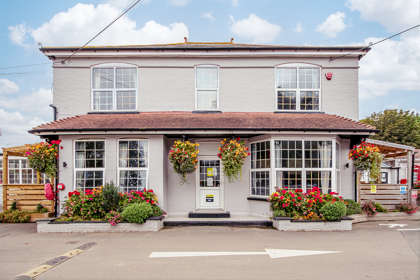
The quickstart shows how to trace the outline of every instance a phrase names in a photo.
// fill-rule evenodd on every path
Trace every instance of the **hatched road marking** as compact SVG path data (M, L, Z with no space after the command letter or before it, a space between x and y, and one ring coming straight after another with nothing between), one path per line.
M15 280L21 280L32 279L54 267L82 253L86 250L97 244L94 242L90 242L84 244L73 250L67 252L61 255L47 261L43 264L37 267L26 272L16 276Z

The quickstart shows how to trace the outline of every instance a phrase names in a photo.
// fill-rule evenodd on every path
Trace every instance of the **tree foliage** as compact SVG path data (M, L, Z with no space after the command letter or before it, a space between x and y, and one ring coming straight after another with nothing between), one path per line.
M371 114L368 118L361 120L362 122L376 127L379 131L376 135L372 137L374 139L397 143L416 147L420 148L420 115L411 111L395 110L384 110L386 111Z

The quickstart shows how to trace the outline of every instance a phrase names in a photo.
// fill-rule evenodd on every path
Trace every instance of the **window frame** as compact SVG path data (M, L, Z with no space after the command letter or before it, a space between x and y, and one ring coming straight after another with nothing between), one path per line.
M270 190L269 195L274 192L277 184L277 180L276 171L302 171L301 181L302 179L302 189L304 193L306 190L306 171L331 171L331 192L337 192L337 168L336 164L337 156L336 151L337 139L329 137L324 138L320 137L298 137L273 137L262 140L250 141L249 144L250 150L252 153L251 145L256 143L263 142L270 142L270 168L258 169L252 168L252 164L250 161L249 184L249 196L257 198L266 198L269 196L257 195L252 194L252 171L269 171L270 186ZM275 165L275 141L302 141L302 168L277 168ZM304 142L306 141L330 141L332 149L331 150L331 168L305 168L305 155Z
M220 89L220 66L215 64L200 64L194 66L194 77L195 97L195 110L200 111L216 111L220 110L220 99L219 95ZM197 88L197 69L199 69L200 68L216 68L217 72L217 88L215 89L205 89L201 91L211 91L216 90L216 101L217 105L216 108L208 109L202 109L198 108L198 91L202 89Z
M26 157L16 156L9 156L8 159L8 165L7 163L8 170L7 174L8 176L8 184L13 185L33 185L37 184L37 171L29 167L29 162L27 158ZM10 183L10 170L19 170L18 183ZM29 183L23 183L23 170L30 170L32 171L31 182ZM16 168L10 168L9 160L18 160L19 164L20 165ZM41 173L40 183L42 184L46 183L48 179L44 173ZM28 167L23 168L22 165L22 161L24 160L28 161ZM1 174L3 174L4 170L3 169L3 163L1 168L2 170ZM2 183L2 178L0 184L1 187Z
M144 138L129 138L125 139L123 138L119 138L117 142L117 185L120 191L121 191L120 182L120 170L133 170L137 171L146 170L146 185L144 189L144 190L148 190L149 189L148 185L149 181L149 157L150 159L149 152L149 140ZM121 167L119 166L120 160L120 149L119 151L120 145L120 141L142 141L147 143L147 151L146 166L148 167L138 167L140 168L134 167Z
M106 140L104 139L78 139L73 141L73 174L74 178L73 183L74 181L73 187L73 191L78 190L77 185L77 177L76 175L77 171L102 171L103 173L103 180L102 185L106 184L105 183L106 175ZM100 142L98 141L104 142L104 156L103 160L104 162L103 168L77 168L76 165L76 143L79 142ZM79 190L84 191L86 190L85 186L83 189Z
M263 140L253 141L249 143L249 150L251 154L250 157L250 162L249 183L249 193L250 197L261 198L266 198L272 193L273 187L272 179L273 181L272 173L271 171L273 166L272 147L272 143L270 139L265 139ZM269 142L270 144L270 167L268 168L252 168L252 144L262 143L263 142ZM268 171L269 173L269 194L268 196L262 195L252 194L252 174L253 172L257 172L259 171Z
M287 63L283 64L279 64L274 67L274 111L277 112L322 112L322 83L321 85L322 80L321 75L322 77L322 68L320 65L305 63ZM299 82L299 68L315 68L319 69L319 89L300 89ZM296 69L296 88L277 88L277 71L282 68ZM306 92L310 91L318 91L319 95L319 106L318 110L303 110L300 108L301 102L301 92ZM292 110L293 109L278 109L278 91L292 91L296 92L296 109Z
M90 99L92 112L134 112L138 110L138 103L139 95L138 97L139 79L139 75L138 66L134 64L122 63L107 63L103 64L99 64L92 66L90 70L91 72L91 95ZM116 88L116 68L132 68L136 70L136 78L135 80L136 84L136 88ZM94 69L100 69L102 68L113 68L113 75L114 79L113 84L113 88L101 89L94 89ZM108 110L104 110L94 109L94 91L111 91L113 99L112 105L112 109ZM117 109L117 91L132 91L135 90L135 109Z

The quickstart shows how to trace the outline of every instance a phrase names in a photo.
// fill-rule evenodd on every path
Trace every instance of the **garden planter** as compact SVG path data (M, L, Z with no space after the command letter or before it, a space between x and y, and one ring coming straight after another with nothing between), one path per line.
M293 220L292 218L284 217L274 217L273 220L273 227L281 231L347 231L352 230L352 219L347 217L343 217L340 221L321 221L299 220Z
M46 219L37 221L37 232L40 233L73 233L80 232L78 233L97 232L142 232L159 231L163 226L163 222L164 216L156 217L149 218L146 222L142 224L126 223L120 223L114 226L113 226L106 222L100 221L69 222L63 221L55 221L55 219Z
M49 217L49 213L32 213L31 212L30 217L31 215L30 222L35 222L41 219L45 219Z

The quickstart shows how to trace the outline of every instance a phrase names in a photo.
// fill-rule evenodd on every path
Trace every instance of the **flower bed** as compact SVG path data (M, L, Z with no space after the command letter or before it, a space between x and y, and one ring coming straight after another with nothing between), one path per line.
M273 227L281 231L347 231L352 230L352 218L344 217L339 220L333 221L324 221L320 220L316 221L312 220L295 220L289 217L273 217Z
M161 218L154 218L163 216L163 212L158 205L157 197L152 190L132 191L129 193L122 193L118 192L118 188L111 184L107 184L104 188L88 189L83 192L76 190L68 193L68 199L65 203L64 211L63 215L48 224L67 224L71 226L60 226L65 229L55 229L50 232L66 232L73 231L77 232L106 231L129 231L158 230L162 227ZM86 224L79 230L73 229L75 224ZM133 223L131 226L125 225L119 226L119 224ZM114 230L109 230L109 226L117 228ZM41 228L45 226L45 222L41 222ZM110 225L104 225L107 221ZM151 222L156 220L160 222ZM92 224L99 224L95 226ZM56 226L54 228L61 228Z
M159 231L163 226L163 216L158 217L154 217L148 218L145 222L141 224L131 223L120 223L114 226L107 222L101 221L58 221L54 219L46 219L37 221L37 233L73 233L77 232L81 233L94 232L136 232L155 231Z

